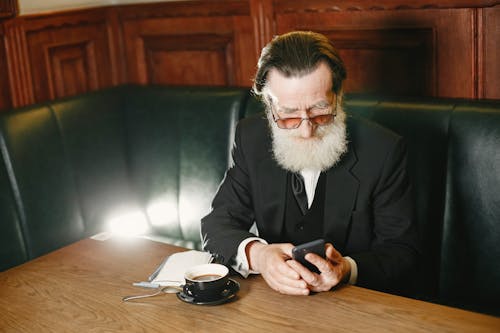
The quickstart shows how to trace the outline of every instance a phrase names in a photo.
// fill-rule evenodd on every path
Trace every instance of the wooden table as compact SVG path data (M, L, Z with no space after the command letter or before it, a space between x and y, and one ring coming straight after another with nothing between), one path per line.
M178 300L174 293L132 302L122 302L121 296L151 291L132 286L133 282L145 280L165 256L183 249L142 239L101 241L86 239L15 268L0 273L0 332L98 332L103 331L146 332L300 332L384 331L405 332L500 332L500 318L493 317L382 293L348 285L335 291L308 296L291 296L281 295L269 289L260 276L254 276L248 279L237 278L242 287L235 301L220 306L204 306L187 304Z

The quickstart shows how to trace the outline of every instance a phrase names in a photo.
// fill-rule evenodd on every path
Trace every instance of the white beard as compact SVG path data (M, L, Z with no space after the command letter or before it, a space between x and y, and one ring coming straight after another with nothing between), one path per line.
M340 160L342 156L347 150L346 126L345 123L346 115L340 104L337 108L337 114L334 120L331 124L317 127L313 137L305 139L300 137L298 129L280 129L272 119L269 112L267 112L272 134L273 151L274 157L278 164L285 169L294 172L299 172L302 170L308 170L325 171L334 166Z

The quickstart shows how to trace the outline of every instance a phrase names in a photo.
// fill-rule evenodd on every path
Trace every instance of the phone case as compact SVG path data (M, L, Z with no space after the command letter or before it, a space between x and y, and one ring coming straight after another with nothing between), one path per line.
M296 260L311 271L314 272L319 273L319 271L316 266L315 266L305 259L305 255L312 252L324 258L325 258L325 242L322 238L317 240L313 241L296 246L292 250L292 256L294 260Z

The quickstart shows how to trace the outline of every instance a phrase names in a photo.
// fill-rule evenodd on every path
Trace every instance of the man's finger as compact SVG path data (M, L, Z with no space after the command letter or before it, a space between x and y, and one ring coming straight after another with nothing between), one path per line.
M328 261L321 257L313 253L308 253L305 257L305 259L317 267L322 273L331 271L331 267L329 265Z

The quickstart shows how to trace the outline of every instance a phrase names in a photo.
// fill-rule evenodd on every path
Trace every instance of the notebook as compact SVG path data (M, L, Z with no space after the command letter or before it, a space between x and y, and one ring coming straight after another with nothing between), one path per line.
M165 286L179 286L184 284L184 272L190 267L197 265L210 263L212 260L212 256L209 252L205 252L194 250L187 250L189 251L179 252L171 255L166 258L149 278L149 282L156 285Z

